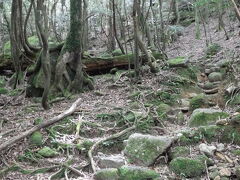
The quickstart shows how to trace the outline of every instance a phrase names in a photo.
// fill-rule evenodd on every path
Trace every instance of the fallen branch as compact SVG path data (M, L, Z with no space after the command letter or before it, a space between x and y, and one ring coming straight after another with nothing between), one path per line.
M42 123L26 131L19 135L12 138L8 141L0 145L0 152L1 152L8 147L24 138L41 129L49 126L57 122L58 122L64 118L72 114L73 114L81 100L81 98L80 98L76 100L68 110L62 113L57 116L54 117L48 121Z
M104 138L102 139L101 139L94 144L88 152L88 158L89 156L91 166L94 173L96 172L96 167L95 163L93 159L93 153L96 148L101 144L106 141L107 141L118 138L123 135L135 129L136 127L136 125L133 125L133 126L126 129L120 132Z

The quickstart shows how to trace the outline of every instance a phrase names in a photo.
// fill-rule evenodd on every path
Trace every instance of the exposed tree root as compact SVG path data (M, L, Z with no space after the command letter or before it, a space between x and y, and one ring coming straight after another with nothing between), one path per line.
M4 150L15 143L26 137L30 135L34 132L39 130L43 128L45 128L55 123L72 114L73 114L79 104L81 100L81 98L80 98L76 100L68 110L64 112L57 116L53 117L53 118L38 125L26 131L19 135L14 137L0 145L0 151L2 154L3 150Z
M96 148L101 144L106 141L107 141L118 138L127 133L135 129L136 127L136 125L133 125L133 126L126 129L120 132L104 138L102 139L101 139L94 144L88 152L88 156L90 160L91 166L94 173L96 172L96 168L95 161L93 159L93 153Z

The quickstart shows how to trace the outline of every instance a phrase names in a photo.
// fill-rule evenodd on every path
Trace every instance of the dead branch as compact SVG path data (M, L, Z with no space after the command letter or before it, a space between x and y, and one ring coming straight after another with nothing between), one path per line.
M76 100L68 110L62 113L57 116L53 117L53 118L38 125L24 132L19 135L12 138L8 141L0 145L0 152L2 153L3 149L4 150L15 143L30 135L36 131L41 130L39 129L45 128L57 122L58 122L64 118L74 113L74 112L79 104L81 100L81 98L80 98Z

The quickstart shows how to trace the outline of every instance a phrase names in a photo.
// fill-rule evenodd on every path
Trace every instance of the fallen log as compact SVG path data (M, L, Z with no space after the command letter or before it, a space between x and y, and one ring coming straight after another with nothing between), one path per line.
M85 66L86 73L87 72L92 74L98 74L101 72L103 72L109 70L113 68L121 68L128 67L129 63L132 65L134 64L134 55L130 54L126 55L124 55L112 57L105 58L101 57L84 57L83 59L83 63ZM7 56L0 55L0 71L3 70L14 70L13 65L11 59L11 57ZM155 58L156 59L162 59L162 54L160 53L153 53L153 55ZM143 63L143 64L147 62L147 57L145 56L141 56L140 58ZM55 57L52 59L54 63L58 57ZM61 47L61 43L57 48L56 49ZM54 52L57 54L54 56L58 56L58 53Z
M64 118L74 113L74 112L79 104L80 104L81 98L80 98L76 100L69 109L62 113L57 116L53 117L53 118L38 125L22 133L17 136L12 137L12 138L5 142L0 145L0 154L7 148L17 142L21 140L26 137L27 137L36 131L40 130L41 129L45 128L53 124L58 122Z
M83 63L85 66L85 68L86 72L91 73L97 73L102 71L109 70L113 68L119 68L128 67L129 63L132 65L134 64L134 55L130 54L126 55L124 55L112 57L106 58L101 58L95 57L91 58L83 59ZM153 56L157 59L162 59L162 54L158 53L153 53ZM147 57L145 56L141 56L140 59L144 65L147 61Z

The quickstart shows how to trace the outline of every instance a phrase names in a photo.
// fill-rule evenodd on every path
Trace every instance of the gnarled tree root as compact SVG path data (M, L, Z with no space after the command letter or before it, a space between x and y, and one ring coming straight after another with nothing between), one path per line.
M81 100L81 98L80 98L76 100L69 109L62 113L57 116L53 117L53 118L38 125L24 132L19 135L12 138L8 141L0 145L0 154L7 148L20 140L21 140L26 137L30 135L36 131L41 130L39 129L45 128L57 122L58 122L64 118L74 113L74 112L79 104Z

